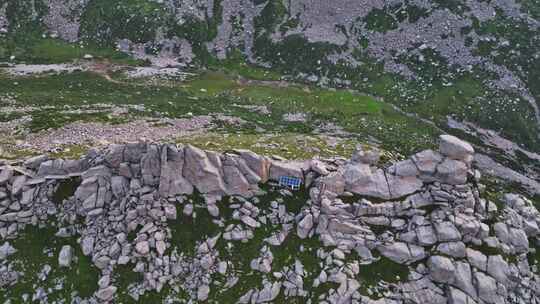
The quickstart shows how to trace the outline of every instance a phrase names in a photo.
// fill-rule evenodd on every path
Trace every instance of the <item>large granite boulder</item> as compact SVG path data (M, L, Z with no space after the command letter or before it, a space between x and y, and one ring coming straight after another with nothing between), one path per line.
M163 148L161 154L161 169L159 185L159 192L162 197L173 197L182 194L192 194L194 189L192 184L183 176L184 162L184 151L183 147L178 148L172 145L168 145Z
M141 162L141 171L143 184L153 186L159 185L161 169L160 159L161 160L160 150L158 146L154 145L148 145L146 153L142 155Z
M377 246L377 250L385 257L399 264L409 264L423 259L427 256L424 248L414 245L409 245L403 242L394 242Z
M307 165L302 162L282 161L272 160L270 167L270 179L275 181L279 181L280 177L285 176L297 177L302 180L304 179L304 169ZM308 166L309 169L309 163Z
M432 150L426 150L413 155L411 159L419 170L419 176L423 181L428 182L433 182L436 178L434 177L438 164L443 161L443 156L439 153Z
M271 161L267 158L263 156L258 155L252 151L246 150L235 150L245 162L250 169L260 177L260 183L264 183L268 181L270 175L270 171Z
M216 158L197 148L190 145L187 145L184 149L184 157L183 175L199 192L207 194L223 195L227 193L225 184L222 175L221 168L215 165L221 165L219 158ZM210 159L209 156L212 157L213 163Z
M440 141L439 150L441 154L451 159L458 160L465 162L469 166L470 166L474 157L474 149L469 143L462 140L454 136L448 135L440 135Z
M343 176L345 180L345 190L361 195L362 195L385 199L390 199L391 197L389 186L386 177L385 172L381 169L375 169L366 164L350 163L346 165Z
M48 160L40 163L39 169L37 175L41 177L67 176L72 175L80 174L85 169L81 161L75 160L68 160L56 159L54 160Z
M455 185L465 184L467 181L468 166L464 162L447 158L441 163L437 167L437 179L443 183Z
M223 178L226 185L228 195L238 195L242 196L247 197L251 196L251 186L248 180L239 167L239 164L235 156L229 155L225 155L223 162Z
M452 284L455 279L455 267L451 259L441 256L431 256L428 260L427 265L430 271L430 276L435 282L442 283Z

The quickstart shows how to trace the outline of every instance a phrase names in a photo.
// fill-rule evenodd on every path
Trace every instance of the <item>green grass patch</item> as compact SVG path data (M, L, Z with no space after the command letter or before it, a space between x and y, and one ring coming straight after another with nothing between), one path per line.
M224 152L234 149L248 149L261 155L278 155L290 159L308 159L315 156L330 157L335 156L350 157L355 147L359 140L353 139L335 139L339 141L336 145L330 145L323 136L316 136L299 133L271 134L254 134L238 132L236 134L232 133L208 133L200 135L178 138L177 143L190 144L196 146L202 149Z
M142 85L135 82L110 82L100 75L88 72L77 72L69 74L51 75L37 77L21 77L15 78L0 74L0 85L22 105L53 107L34 112L30 128L35 131L58 127L74 121L96 121L108 123L124 123L130 116L112 117L105 111L97 113L67 114L61 113L64 106L74 107L78 105L89 107L100 104L123 105L144 105L145 111L129 113L134 115L153 116L184 117L189 113L196 115L205 115L213 113L222 113L241 118L247 122L243 127L234 127L234 132L245 131L253 133L257 126L269 132L294 133L307 134L321 124L332 123L357 136L372 136L383 142L383 148L407 154L432 145L438 132L430 126L395 111L387 104L371 97L344 90L327 90L304 86L291 85L287 87L280 87L275 83L261 82L241 83L223 72L207 72L187 82L164 86L153 84ZM284 121L283 116L289 113L305 113L306 121L292 122ZM249 106L265 106L271 111L270 115L250 110Z
M372 9L369 13L364 19L366 23L366 28L370 30L384 33L391 30L397 29L398 25L397 21L394 17L383 10L379 9Z
M16 239L11 244L19 251L14 255L8 258L16 264L18 269L24 270L24 277L14 286L5 290L0 295L0 301L4 302L10 300L14 303L22 303L21 296L25 293L32 295L36 290L35 286L41 286L46 289L51 288L52 292L48 294L48 298L49 302L61 300L71 301L73 291L81 297L88 297L92 295L97 288L97 281L99 277L99 271L92 263L91 259L82 255L80 245L76 242L75 238L58 238L54 235L56 231L54 227L40 228L33 226L27 226L23 233ZM58 265L58 254L63 245L71 245L74 250L74 255L78 257L78 260L73 262L71 268L60 268ZM52 269L46 281L38 281L38 275L45 264L51 265ZM63 288L57 290L55 287L59 281L63 282Z
M407 280L409 274L409 270L408 266L396 263L385 257L381 257L378 261L365 265L360 265L360 271L357 277L361 284L362 294L367 294L367 289L375 287L382 281L390 283L396 283L402 281Z
M81 182L80 178L69 178L71 179L67 179L60 182L56 190L53 195L52 200L54 203L59 204L59 205L63 203L63 201L73 196Z
M185 216L183 213L183 207L179 206L177 209L178 219L173 221L169 221L168 225L171 229L173 231L171 243L173 248L177 248L179 252L183 252L189 256L193 256L197 247L197 243L217 235L222 229L212 222L212 218L205 207L206 205L203 198L200 194L196 193L190 197L194 206L202 206L205 208L194 208L194 213L196 213L196 217L190 216Z
M82 46L79 44L72 44L59 39L36 37L27 37L27 41L22 43L11 36L4 38L0 38L0 61L11 61L10 57L15 56L14 61L19 63L42 64L53 64L66 63L83 60L85 55L92 55L94 59L107 60L116 64L134 66L141 66L147 64L143 61L134 59L128 55L106 47L99 47L89 44Z

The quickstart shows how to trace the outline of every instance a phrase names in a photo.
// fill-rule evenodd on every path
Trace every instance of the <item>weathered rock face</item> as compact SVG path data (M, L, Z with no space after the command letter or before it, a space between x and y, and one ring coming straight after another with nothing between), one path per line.
M474 153L474 149L469 143L465 142L454 136L448 135L440 135L440 153L452 159L461 160L465 160L469 159Z
M418 153L409 159L395 163L386 170L376 168L369 165L374 161L369 161L359 156L345 166L343 175L346 185L345 190L361 195L385 199L396 199L417 192L427 183L438 181L446 184L459 185L467 182L468 171L474 151L470 145L452 136L442 135L441 140L440 153L429 150ZM361 155L367 153L362 151Z
M216 194L221 195L226 193L225 185L219 168L221 164L220 160L215 158L210 158L214 155L209 155L205 152L192 146L187 146L185 149L185 163L183 173L187 180L196 187L199 192L203 193Z
M271 161L270 169L269 174L270 179L274 181L279 181L280 176L290 176L299 178L303 180L304 178L304 169L309 166L304 163L296 162L275 161Z
M345 169L344 175L346 183L346 190L361 195L388 199L391 197L388 184L386 179L385 172L381 169L375 169L374 171L366 164L349 164Z
M160 194L164 197L173 197L177 195L193 193L194 187L182 174L184 166L184 148L182 147L178 148L174 146L166 146L162 148L161 157L161 168L159 190Z
M262 156L260 156L250 151L246 150L236 150L244 161L247 166L260 178L260 182L264 183L268 181L270 174L269 172L271 163L270 160Z
M360 293L363 282L357 280L361 267L388 260L408 268L409 275L390 287L379 283L385 303L540 303L535 283L540 281L534 265L529 265L527 255L532 253L531 245L540 239L540 213L530 201L518 194L504 195L502 210L482 196L476 183L469 183L472 149L464 142L446 136L441 138L440 152L427 150L383 168L374 166L378 157L358 154L352 161L338 160L295 162L272 160L244 150L223 154L205 151L189 146L138 144L112 146L102 152L95 151L79 161L60 161L39 157L26 161L27 167L4 166L0 168L0 239L12 238L27 224L45 223L47 218L56 215L65 226L56 235L64 237L79 235L83 254L89 257L102 274L92 301L113 302L117 293L113 276L116 265L133 265L133 270L144 274L139 291L158 291L169 285L183 288L194 302L210 300L213 288L230 288L240 281L236 276L223 286L213 281L214 275L233 276L239 267L224 259L216 246L220 242L227 242L227 248L235 242L245 243L257 238L257 229L272 227L272 232L264 241L257 256L250 259L249 269L266 276L259 288L250 290L238 299L239 303L271 303L282 293L286 298L297 297L308 300L310 286L304 286L304 279L313 274L313 289L330 281L338 286L318 299L327 303L375 303ZM181 216L195 218L205 213L221 231L197 242L193 256L188 257L176 251L169 223ZM280 176L297 176L309 184L309 200L293 213L281 198L293 195L287 189L279 189L282 196L263 207L258 196L260 183L269 181L275 185ZM320 269L311 274L298 258L282 269L276 269L275 253L294 233L301 240L316 238L323 245L312 252L319 260ZM53 205L50 198L60 181L78 175L81 181L73 196ZM0 288L17 280L16 273L2 262L15 251L7 242L0 246ZM65 245L58 254L58 264L66 268L77 262L73 248ZM197 189L205 201L195 201L191 195ZM84 218L83 224L75 225L77 217ZM224 222L228 215L233 222ZM355 259L348 259L354 251Z

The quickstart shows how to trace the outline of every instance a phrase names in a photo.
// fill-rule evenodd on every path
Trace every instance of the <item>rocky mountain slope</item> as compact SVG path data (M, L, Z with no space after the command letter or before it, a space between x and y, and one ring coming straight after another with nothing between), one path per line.
M177 67L184 71L225 68L239 73L244 79L283 80L326 88L350 88L391 105L402 114L422 122L417 129L424 141L434 133L450 133L469 139L486 157L477 157L482 168L494 168L494 174L531 189L539 178L538 167L540 146L538 101L540 97L538 68L540 57L538 5L534 0L475 1L367 1L361 5L354 1L239 1L161 1L141 0L119 1L54 1L34 0L21 2L2 0L0 4L0 60L6 64L62 64L94 58L111 61L113 65L151 65L155 67ZM0 71L0 84L8 88L0 98L4 108L12 110L13 101L47 108L56 106L59 102L42 103L50 94L34 92L35 84L19 86L19 81L12 83L10 71L4 79ZM27 125L27 108L2 112L2 121ZM68 71L99 71L111 80L119 68L87 67L78 63ZM371 130L370 135L401 153L410 153L412 149L398 151L405 145ZM383 129L394 130L395 137L404 137L396 129L410 134L409 125L392 121ZM83 92L72 94L86 103L84 86L96 81L84 75L77 84ZM67 72L57 66L35 67L30 70ZM356 124L353 133L364 134ZM81 116L88 117L94 110L89 109ZM92 96L90 103L104 96ZM26 96L30 90L37 96ZM169 119L179 118L175 112ZM222 91L223 84L214 84ZM134 88L115 88L128 91ZM340 119L340 114L330 119Z
M449 135L440 138L439 151L422 151L405 160L378 168L379 151L359 148L350 159L314 159L300 163L268 158L243 149L222 154L185 146L142 144L116 145L101 151L93 151L79 160L50 159L45 156L35 157L18 164L4 164L0 173L1 214L0 235L6 242L0 247L2 300L16 303L21 295L9 287L34 275L20 259L26 252L18 252L10 243L24 236L25 225L52 226L60 240L78 239L74 245L60 245L48 254L57 261L41 266L41 281L31 281L35 292L21 296L43 303L61 303L68 298L77 303L123 302L130 298L171 303L194 301L221 303L311 302L328 303L539 303L536 253L540 214L531 201L521 195L507 194L495 202L486 197L479 173L472 165L474 150L469 144ZM99 275L88 288L95 291L81 295L71 281L56 280L56 288L47 287L50 269L77 269L82 272L91 271L79 266L86 255ZM303 181L305 196L276 186L280 176L294 176ZM141 275L126 287L118 273L125 269ZM192 241L178 242L188 231L193 231ZM206 227L196 227L198 220Z
M43 37L54 37L91 48L115 48L158 65L180 65L194 63L207 66L228 58L239 58L250 63L278 70L295 78L324 85L353 87L386 100L428 119L435 119L437 124L446 128L446 115L494 130L534 151L540 151L538 129L540 125L538 71L540 56L538 3L534 0L468 1L370 1L361 2L342 0L329 3L325 1L246 0L164 1L140 0L121 1L89 0L82 1L46 0L17 1L1 0L0 5L0 26L5 34L0 52L0 59L15 56L15 60L47 60L47 54L32 47Z
M540 178L540 3L536 0L429 0L365 1L337 0L0 0L0 303L387 303L540 303L538 289ZM301 189L291 189L279 182L282 177L301 181Z

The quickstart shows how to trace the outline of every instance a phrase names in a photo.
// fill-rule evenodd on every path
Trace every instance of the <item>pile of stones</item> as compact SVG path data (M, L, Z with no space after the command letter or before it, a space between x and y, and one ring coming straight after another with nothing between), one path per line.
M248 243L265 227L276 228L264 239L257 257L249 265L252 271L261 275L260 288L251 288L237 299L239 303L262 303L295 297L303 298L309 303L540 303L537 267L529 263L528 256L534 254L540 231L540 214L531 201L518 194L505 194L499 205L482 197L481 173L473 168L474 150L471 145L453 136L442 135L438 151L428 150L420 152L407 159L378 168L380 153L376 148L358 147L351 159L316 159L304 161L289 161L261 156L247 150L236 150L226 153L204 151L192 146L159 145L143 143L110 146L104 150L93 150L79 160L64 160L38 156L17 164L6 164L0 167L0 239L5 242L0 248L0 287L14 286L24 273L17 272L7 257L17 252L10 244L27 225L46 225L51 217L58 222L57 237L77 237L83 254L89 257L100 272L98 286L89 303L113 302L119 291L114 278L115 270L123 264L142 274L142 280L130 286L128 292L135 300L147 292L162 291L166 286L186 292L193 301L207 301L213 288L225 290L243 282L240 269L217 248L222 244L229 249L236 243ZM196 218L207 214L219 232L198 241L193 254L187 254L172 241L175 232L170 226L181 217ZM365 293L360 270L383 259L390 260L409 269L409 275L395 283L379 282L379 300ZM303 240L318 239L322 245L318 248L300 248L313 251L319 261L319 269L313 271L296 258L288 265L274 265L275 254L286 240L293 237ZM285 189L267 206L261 203L265 183L276 184L282 176L296 177L302 181L309 196L297 212L292 212L285 202L293 193ZM58 257L59 267L71 267L76 261L74 247L63 246ZM55 202L58 189L66 180L79 180L73 194ZM47 303L47 292L40 289L36 299ZM328 285L315 299L311 291ZM193 200L193 195L201 195L202 201ZM226 281L214 280L219 275L226 277ZM232 222L226 219L225 213L230 213Z

